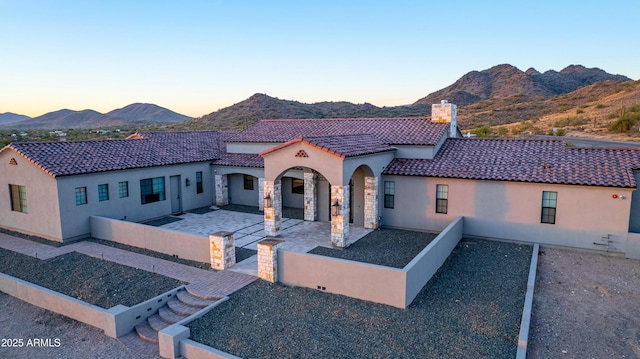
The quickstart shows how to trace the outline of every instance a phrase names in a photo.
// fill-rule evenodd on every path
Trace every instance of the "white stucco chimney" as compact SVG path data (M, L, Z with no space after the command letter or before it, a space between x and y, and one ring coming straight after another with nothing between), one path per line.
M457 123L456 119L457 111L457 105L450 103L446 100L442 100L440 104L433 104L432 107L431 121L439 123L450 123L449 136L451 138L456 138L458 133L457 128Z

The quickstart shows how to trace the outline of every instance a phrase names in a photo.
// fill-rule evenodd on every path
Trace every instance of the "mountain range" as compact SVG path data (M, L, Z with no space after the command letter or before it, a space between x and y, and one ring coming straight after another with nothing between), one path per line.
M283 100L263 94L256 94L236 104L194 119L155 105L137 103L104 114L91 110L76 111L60 110L30 119L21 119L15 114L0 114L0 128L23 129L57 129L126 126L132 127L152 124L175 130L207 130L242 129L262 119L384 117L430 116L431 105L445 99L458 105L460 117L467 126L482 124L500 124L509 122L508 118L497 116L494 110L513 107L517 110L522 103L535 104L576 90L583 87L604 81L623 82L632 80L625 76L610 74L598 68L587 68L581 65L571 65L558 72L551 70L541 73L533 68L523 71L511 65L501 64L482 71L472 71L464 75L450 86L429 94L411 104L399 106L379 107L369 103L355 104L348 102L323 102L308 104L290 100ZM528 109L540 109L538 105L526 105ZM517 114L511 122L517 121L522 117ZM527 116L535 113L528 111Z
M153 104L135 103L119 109L116 109L104 114L90 109L79 111L64 109L48 113L34 118L30 118L26 116L13 114L0 114L0 128L23 129L47 129L92 128L126 126L141 126L153 124L159 125L190 120L192 118Z

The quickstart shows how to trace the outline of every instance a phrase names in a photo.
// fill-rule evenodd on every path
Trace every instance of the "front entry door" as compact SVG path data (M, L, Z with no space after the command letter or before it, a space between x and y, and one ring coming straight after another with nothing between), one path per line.
M177 213L182 212L181 191L181 175L176 175L174 176L170 176L170 180L171 202L171 209L172 213Z

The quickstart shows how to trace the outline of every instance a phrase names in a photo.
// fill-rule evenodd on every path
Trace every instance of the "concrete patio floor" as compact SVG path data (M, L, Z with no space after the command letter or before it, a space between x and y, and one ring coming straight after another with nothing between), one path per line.
M162 228L204 236L220 231L234 232L235 247L257 250L257 244L260 240L265 239L263 215L223 210L216 210L202 214L186 213L179 216L181 220L160 226ZM311 222L298 219L282 218L282 234L276 238L285 240L281 248L288 251L305 253L318 246L331 248L331 224L327 222ZM248 274L257 275L257 256L253 256L230 268L230 270ZM369 233L372 230L350 224L348 244L352 244Z

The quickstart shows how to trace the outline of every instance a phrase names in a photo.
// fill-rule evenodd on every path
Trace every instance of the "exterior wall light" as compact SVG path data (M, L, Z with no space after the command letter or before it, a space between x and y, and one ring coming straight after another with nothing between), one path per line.
M337 199L336 199L334 203L332 204L331 209L331 214L332 216L336 216L340 215L340 205Z
M189 178L186 178L185 183L186 187L189 187L190 186L190 182Z
M270 193L268 193L264 198L264 208L271 208L272 206L272 199L270 195Z

